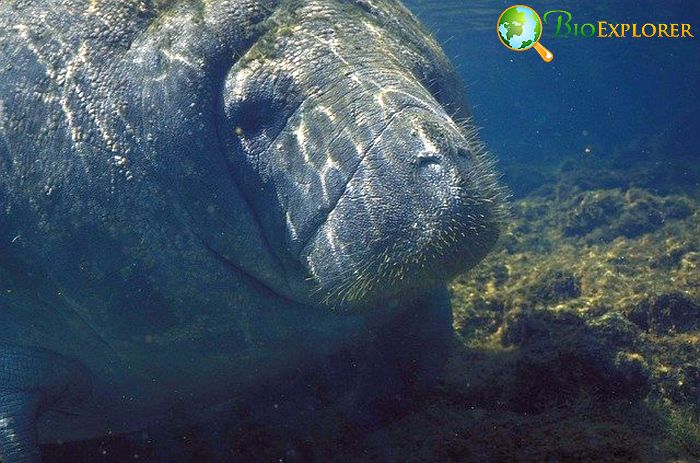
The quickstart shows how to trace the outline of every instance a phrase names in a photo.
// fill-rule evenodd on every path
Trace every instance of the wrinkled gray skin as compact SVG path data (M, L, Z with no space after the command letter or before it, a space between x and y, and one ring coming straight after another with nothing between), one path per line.
M435 379L450 332L450 309L444 282L477 262L497 239L503 198L468 121L465 100L452 68L437 45L399 2L391 0L155 0L9 0L0 2L0 461L8 463L39 461L38 443L64 441L137 430L155 422L186 422L241 396L252 388L316 363L339 349L369 343L393 345L396 369L413 368L413 381ZM375 381L390 371L374 371Z

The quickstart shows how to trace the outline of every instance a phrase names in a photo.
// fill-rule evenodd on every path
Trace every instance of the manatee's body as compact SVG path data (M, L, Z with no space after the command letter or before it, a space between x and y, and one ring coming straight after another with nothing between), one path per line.
M159 420L188 420L202 411L243 396L252 387L317 363L336 351L375 340L399 317L408 325L393 330L395 351L404 353L396 367L418 369L417 377L439 364L440 347L449 336L450 310L444 287L449 276L476 263L498 236L499 193L472 133L452 120L466 115L461 89L441 51L398 2L377 0L153 0L14 0L0 2L0 460L4 463L38 460L38 443L138 430Z

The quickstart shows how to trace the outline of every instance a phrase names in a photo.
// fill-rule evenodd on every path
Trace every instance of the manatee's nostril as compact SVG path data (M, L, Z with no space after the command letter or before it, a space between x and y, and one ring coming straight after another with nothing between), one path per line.
M439 166L440 162L438 158L434 156L420 156L418 159L417 164L418 168L426 168L432 166Z
M443 168L438 158L434 156L422 156L418 158L417 165L417 169L419 173L423 175L428 177L439 174Z

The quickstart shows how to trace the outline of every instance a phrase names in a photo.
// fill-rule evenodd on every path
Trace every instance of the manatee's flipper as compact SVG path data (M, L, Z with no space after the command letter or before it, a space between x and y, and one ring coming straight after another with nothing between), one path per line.
M56 407L65 407L76 403L89 391L86 371L80 365L61 356L42 349L37 349L0 345L0 463L34 463L40 461L40 452L36 426L37 420L43 413Z
M447 288L437 288L417 300L385 329L380 335L382 344L388 357L394 359L399 370L399 375L410 393L424 393L434 387L441 379L453 339L452 311Z
M444 371L453 337L452 312L447 288L438 288L415 300L396 317L384 325L375 335L375 339L359 357L349 363L354 366L355 377L349 394L354 398L345 409L349 413L348 418L362 429L369 430L376 428L409 410L414 399L438 385Z

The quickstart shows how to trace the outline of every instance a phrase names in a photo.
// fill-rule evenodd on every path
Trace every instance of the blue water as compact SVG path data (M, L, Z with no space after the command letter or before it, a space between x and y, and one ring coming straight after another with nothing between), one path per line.
M476 123L482 127L481 134L506 171L524 163L544 163L549 165L564 158L582 156L588 146L597 156L590 156L591 163L637 140L673 128L677 133L672 147L667 154L669 163L682 156L697 153L700 140L699 106L700 92L700 2L695 0L655 1L612 1L582 2L566 0L527 3L542 15L549 10L563 9L572 12L573 22L582 23L604 20L614 23L691 23L695 39L646 39L554 38L551 16L540 41L556 55L551 63L544 63L533 49L521 53L512 51L501 44L496 32L496 22L501 12L514 3L510 1L422 0L406 0L406 4L434 34L460 74L467 89Z

